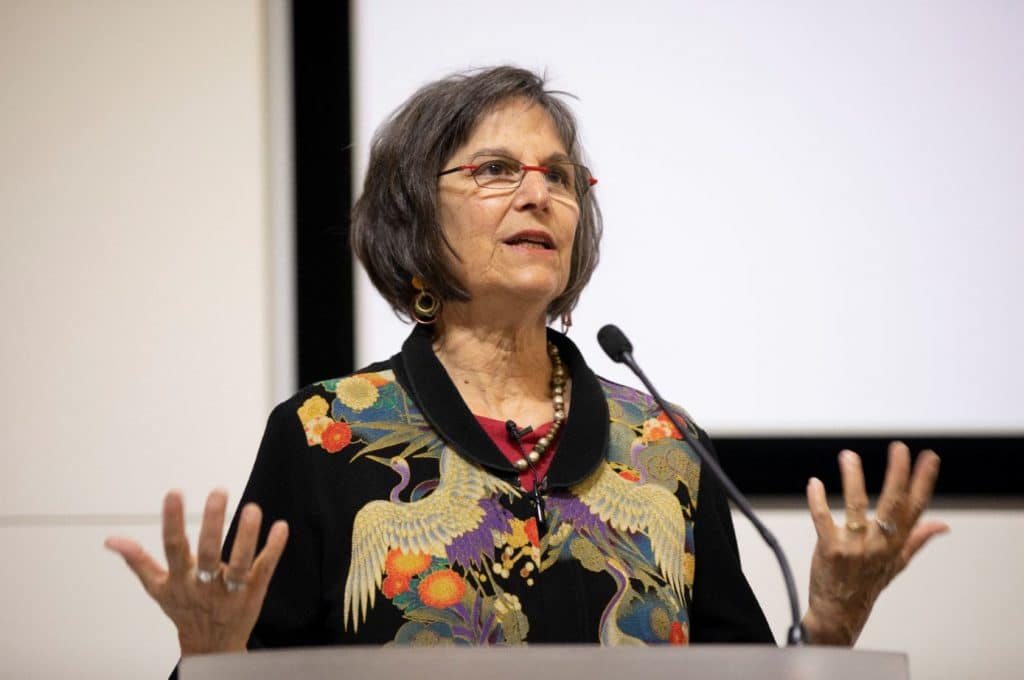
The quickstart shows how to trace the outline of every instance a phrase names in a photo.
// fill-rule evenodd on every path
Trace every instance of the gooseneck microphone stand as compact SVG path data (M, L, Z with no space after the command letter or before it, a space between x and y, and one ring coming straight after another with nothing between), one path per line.
M597 337L602 348L614 362L626 364L641 381L690 446L697 452L704 466L710 469L725 489L727 496L740 510L754 526L773 552L783 573L790 605L792 620L787 637L787 646L795 646L805 644L806 632L802 624L796 587L790 566L780 545L775 537L756 515L745 498L723 471L714 456L710 454L691 430L688 422L684 425L666 403L632 357L632 345L619 328L609 324L600 329Z

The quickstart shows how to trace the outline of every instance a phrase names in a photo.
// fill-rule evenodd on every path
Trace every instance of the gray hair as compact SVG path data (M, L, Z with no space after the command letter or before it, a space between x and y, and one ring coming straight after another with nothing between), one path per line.
M454 152L465 143L482 117L509 98L524 98L541 106L550 114L571 161L583 163L583 152L578 142L576 117L560 98L568 93L545 89L545 78L527 70L508 65L455 74L420 88L379 127L373 138L363 191L352 209L351 247L367 271L374 285L399 316L408 318L410 303L416 293L411 280L415 276L443 300L467 301L470 295L446 268L446 253L456 254L444 234L437 215L437 175ZM547 308L549 321L571 313L598 263L603 220L593 192L577 191L580 211L571 258L570 278L566 287Z

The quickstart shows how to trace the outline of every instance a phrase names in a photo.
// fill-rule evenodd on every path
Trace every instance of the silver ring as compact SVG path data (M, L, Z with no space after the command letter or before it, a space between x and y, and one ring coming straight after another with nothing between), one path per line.
M197 567L195 575L198 582L204 584L208 584L213 581L217 573L216 571L202 569Z
M236 581L228 578L224 576L223 580L225 588L229 593L236 593L245 589L246 583L242 581Z
M889 536L893 535L896 531L896 525L889 521L884 520L880 518L876 517L874 521L878 526L884 535Z

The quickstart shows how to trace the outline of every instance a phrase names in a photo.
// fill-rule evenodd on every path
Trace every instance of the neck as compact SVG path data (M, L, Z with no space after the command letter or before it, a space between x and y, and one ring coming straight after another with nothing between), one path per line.
M438 326L434 344L434 351L469 408L475 414L502 420L513 420L521 426L541 424L552 420L551 391L552 364L547 349L546 329L542 317L530 323L481 323L465 310L456 305L448 305Z

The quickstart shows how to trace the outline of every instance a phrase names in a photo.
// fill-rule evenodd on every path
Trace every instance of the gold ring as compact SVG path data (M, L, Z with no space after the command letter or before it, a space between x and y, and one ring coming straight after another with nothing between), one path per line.
M852 522L848 521L845 526L848 531L856 533L862 532L866 529L866 525L861 522Z

